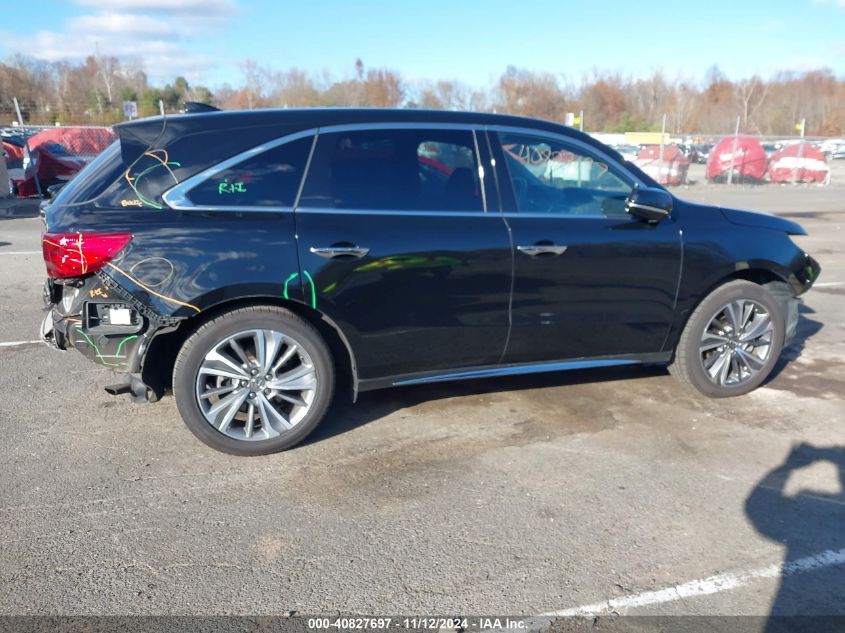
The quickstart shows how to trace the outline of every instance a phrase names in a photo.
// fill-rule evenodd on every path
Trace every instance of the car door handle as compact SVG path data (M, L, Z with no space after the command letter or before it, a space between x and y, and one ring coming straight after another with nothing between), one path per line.
M352 245L339 244L328 247L310 247L309 251L314 254L326 258L350 257L359 258L366 256L371 249Z
M548 243L538 243L530 246L517 246L517 250L530 256L547 255L552 255L556 256L560 255L566 251L567 246Z

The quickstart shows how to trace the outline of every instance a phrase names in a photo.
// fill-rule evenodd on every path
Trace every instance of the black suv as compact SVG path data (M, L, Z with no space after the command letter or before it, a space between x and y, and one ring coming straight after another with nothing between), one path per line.
M404 110L316 109L197 113L139 120L117 126L118 140L64 188L45 211L44 255L49 278L45 291L49 309L41 335L61 349L73 347L100 364L129 375L127 384L109 388L140 400L156 400L172 385L180 413L193 433L216 449L240 455L264 454L293 446L314 429L326 412L339 374L348 376L353 392L445 380L640 363L664 363L684 382L713 398L746 393L764 382L797 323L797 299L817 279L820 266L788 237L805 233L796 223L772 216L693 204L676 198L612 150L584 134L553 123L502 115Z

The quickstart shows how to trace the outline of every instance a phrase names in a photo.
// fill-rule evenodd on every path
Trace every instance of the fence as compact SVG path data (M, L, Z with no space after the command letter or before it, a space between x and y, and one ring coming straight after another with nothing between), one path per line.
M749 181L790 183L817 182L826 185L830 180L829 158L845 156L845 139L839 144L817 137L806 137L802 135L771 137L757 136L754 141L739 133L738 126L722 135L693 133L677 134L642 132L610 134L592 133L596 138L611 145L685 145L687 150L682 157L676 152L664 153L663 149L654 156L644 156L641 166L653 170L658 180L667 184L676 184L675 179L681 171L685 180L686 169L678 169L677 161L701 162L702 153L691 146L711 147L725 160L712 160L705 154L708 181L732 183ZM6 174L0 169L0 198L6 193L21 197L49 197L51 188L63 185L115 139L111 127L88 125L25 125L25 115L32 119L33 111L18 108L17 98L3 111L14 119L8 127L0 127L0 139L4 151ZM89 119L100 112L95 105L81 112ZM44 106L39 111L40 118L60 110ZM120 113L109 113L113 120L119 118ZM164 112L164 105L159 101L159 111Z
M795 135L753 135L740 132L739 120L733 130L722 134L685 133L673 134L662 132L592 133L595 138L618 149L629 159L661 183L670 185L686 183L686 173L690 163L706 163L706 182L731 184L738 183L819 184L830 185L833 159L845 159L845 138L807 136L803 135L804 125L803 119L798 125L800 133Z

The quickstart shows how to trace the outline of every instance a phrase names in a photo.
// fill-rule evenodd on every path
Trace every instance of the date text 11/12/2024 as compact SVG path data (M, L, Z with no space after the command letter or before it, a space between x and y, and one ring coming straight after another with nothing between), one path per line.
M314 630L338 629L343 630L357 629L362 630L370 629L375 630L399 629L412 630L454 630L458 631L475 630L523 630L527 628L527 623L523 620L506 617L478 617L474 618L456 617L364 617L358 616L327 618L315 617L307 619L307 628Z

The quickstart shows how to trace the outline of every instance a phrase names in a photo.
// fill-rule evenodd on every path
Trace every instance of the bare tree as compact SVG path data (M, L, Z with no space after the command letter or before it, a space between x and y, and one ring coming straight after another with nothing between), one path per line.
M469 87L457 80L441 80L436 82L426 82L418 92L418 102L421 107L434 109L457 110L468 110L472 101L473 93Z
M734 84L734 95L739 108L739 113L741 120L741 129L748 131L752 131L751 126L753 116L766 100L770 84L763 82L756 74L750 78L741 80ZM753 131L759 131L759 127L755 126Z
M458 110L495 111L562 121L566 113L583 109L590 131L658 130L664 112L674 133L724 134L732 130L738 113L745 130L774 135L795 134L795 123L806 117L808 134L841 135L845 130L845 81L827 69L798 73L780 73L768 79L755 76L732 82L714 65L700 83L679 77L671 81L659 72L639 79L595 70L574 82L549 73L509 67L492 86L476 88L451 79L436 79L409 86L397 70L369 68L358 58L343 77L336 79L326 70L313 74L297 68L276 69L248 59L242 63L239 86L218 86L213 95L207 87L190 85L180 76L161 87L151 86L140 67L97 53L81 63L41 61L17 55L0 64L0 118L10 121L15 117L13 97L19 101L25 122L46 124L59 123L111 124L123 118L120 100L136 100L143 115L158 113L158 100L163 100L169 110L175 110L184 99L211 102L228 109L250 109L273 106L308 107L325 105L387 107L414 106Z
M240 65L244 81L244 85L241 92L241 100L245 100L247 109L253 109L258 107L262 98L264 81L267 75L267 71L261 68L255 60L250 59L246 59L238 65Z
M563 92L558 84L557 76L547 73L538 73L510 66L500 78L495 93L494 104L497 111L521 115L537 117L557 121L562 121L567 110L567 101Z
M366 74L366 79L363 84L365 104L372 107L395 107L401 104L404 94L404 89L400 75L395 71L383 69L369 69Z

